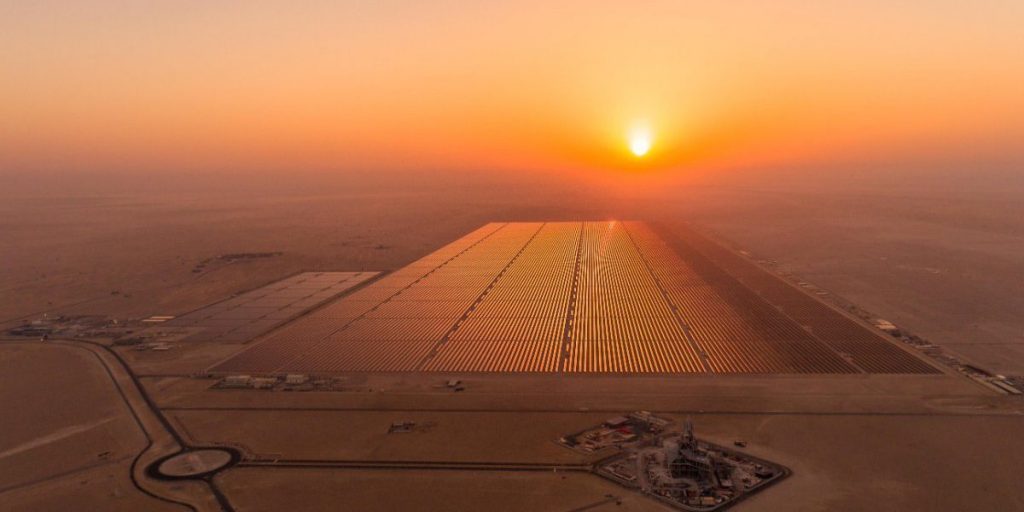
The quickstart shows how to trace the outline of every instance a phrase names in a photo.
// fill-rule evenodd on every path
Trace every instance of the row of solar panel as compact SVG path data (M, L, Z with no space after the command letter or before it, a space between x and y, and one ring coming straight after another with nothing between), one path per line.
M677 230L680 242L674 250L689 261L706 281L714 282L717 294L745 319L762 338L793 337L792 329L783 330L779 325L767 325L764 320L770 313L784 318L793 325L798 327L811 338L830 348L832 352L840 354L858 368L869 373L938 373L937 369L895 345L881 336L778 278L766 272L757 265L688 228L681 227ZM763 313L756 316L752 312Z
M295 318L375 276L377 272L306 272L285 279L190 313L169 321L164 325L194 328L198 331L187 339L193 341L244 342L255 338L290 319Z
M836 352L872 362L879 352L832 342L832 349L726 274L717 274L681 256L644 223L527 223L487 225L410 265L280 331L265 342L218 367L222 370L257 368L261 371L542 371L597 372L846 373L858 371Z

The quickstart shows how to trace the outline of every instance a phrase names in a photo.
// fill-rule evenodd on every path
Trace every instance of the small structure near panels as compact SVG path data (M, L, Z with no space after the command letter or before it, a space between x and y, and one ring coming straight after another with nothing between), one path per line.
M559 443L573 450L590 453L614 449L615 453L598 461L593 468L597 474L627 488L640 492L680 510L701 512L722 510L782 479L791 473L783 466L695 438L691 421L687 421L682 430L671 430L669 421L645 412L639 412L624 416L612 418L600 425L560 438Z

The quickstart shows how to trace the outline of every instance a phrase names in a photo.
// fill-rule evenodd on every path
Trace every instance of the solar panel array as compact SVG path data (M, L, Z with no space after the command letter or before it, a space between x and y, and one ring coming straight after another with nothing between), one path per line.
M937 370L860 325L700 235L685 230L682 242L670 246L646 224L637 222L564 222L556 223L490 223L407 266L268 335L256 345L211 369L220 372L284 373L397 372L728 373L931 373ZM741 280L772 287L787 308L775 307ZM786 293L787 287L808 301ZM729 272L714 263L723 260Z
M199 332L188 338L195 341L244 342L249 341L298 316L317 307L375 276L379 272L304 272L167 321L164 325L198 328Z
M868 373L934 373L938 371L922 360L914 357L873 331L762 269L753 262L681 225L677 231L675 250L699 269L705 279L714 283L719 294L756 329L755 334L763 339L798 341L804 338L818 339L852 363L858 369ZM802 328L806 334L798 339L792 330L794 326ZM786 344L785 349L791 351L795 349ZM788 322L778 322L779 317Z

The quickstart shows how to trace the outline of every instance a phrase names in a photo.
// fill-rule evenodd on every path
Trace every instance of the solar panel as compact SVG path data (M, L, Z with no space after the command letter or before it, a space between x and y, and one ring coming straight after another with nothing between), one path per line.
M929 373L937 370L811 297L795 295L767 272L698 234L686 230L680 240L669 242L644 222L490 223L356 292L335 301L271 334L257 345L212 369L216 371L391 372L420 371L459 372L669 373ZM295 290L268 294L260 304L277 304L276 298L300 293ZM216 313L218 317L244 316L257 309L250 307L235 314ZM322 281L323 277L294 281L293 286ZM762 288L779 302L770 304L761 294ZM247 302L241 297L234 300L234 308ZM756 293L747 284L761 286Z
M166 325L195 327L200 331L189 337L190 341L214 341L238 343L248 341L314 308L377 275L377 272L305 272L267 285L181 316L166 323Z

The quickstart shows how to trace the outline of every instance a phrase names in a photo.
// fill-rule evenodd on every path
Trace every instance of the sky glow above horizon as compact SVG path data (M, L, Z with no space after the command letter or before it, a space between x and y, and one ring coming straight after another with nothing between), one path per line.
M569 173L636 171L698 173L723 169L854 161L922 161L981 158L1024 162L1024 66L1020 65L1024 2L896 4L889 2L589 2L312 2L299 6L284 2L134 2L86 1L9 2L0 7L0 57L6 78L0 85L0 170L69 172L114 169L142 172L173 169L246 172L280 169L337 172L358 169L546 170ZM647 152L636 158L644 137L626 135L637 118L647 120Z

